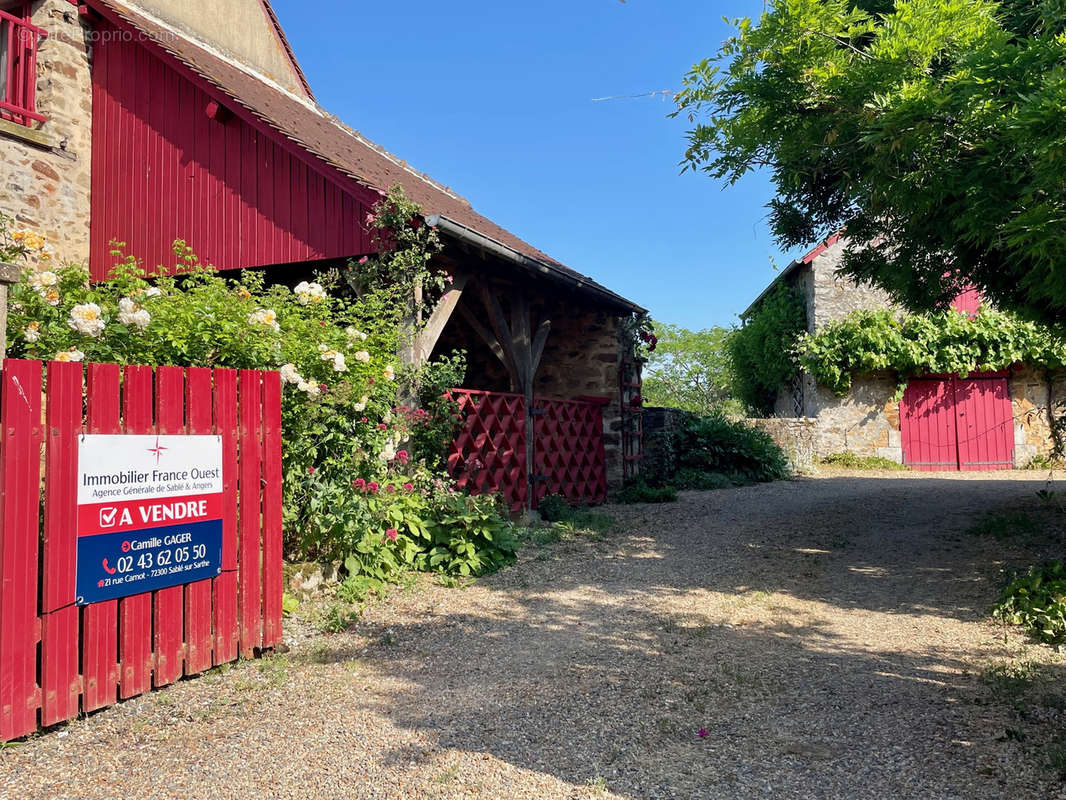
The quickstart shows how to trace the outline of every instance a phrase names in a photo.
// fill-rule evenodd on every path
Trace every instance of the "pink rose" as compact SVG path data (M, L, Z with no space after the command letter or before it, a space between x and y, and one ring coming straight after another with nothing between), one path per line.
M377 482L370 482L367 486L367 490L372 494L377 494L379 490L380 486Z
M386 531L386 537L391 541L395 542L398 536L398 532L395 528L391 528Z

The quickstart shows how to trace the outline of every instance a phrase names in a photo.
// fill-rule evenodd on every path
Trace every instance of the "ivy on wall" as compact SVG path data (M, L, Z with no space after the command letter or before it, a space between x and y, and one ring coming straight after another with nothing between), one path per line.
M896 315L888 311L858 311L812 335L802 336L796 349L799 362L816 380L839 396L847 395L854 375L889 370L899 374L901 390L911 376L932 373L958 373L963 376L972 372L1003 370L1018 362L1041 368L1060 368L1066 365L1066 338L1048 327L1025 320L1011 313L982 307L974 317L952 310L936 313Z
M796 375L799 369L795 350L797 342L806 329L807 324L805 303L802 294L795 288L780 282L760 301L755 309L743 319L743 325L730 335L727 345L733 372L735 394L742 403L756 414L770 415L773 411L778 391Z

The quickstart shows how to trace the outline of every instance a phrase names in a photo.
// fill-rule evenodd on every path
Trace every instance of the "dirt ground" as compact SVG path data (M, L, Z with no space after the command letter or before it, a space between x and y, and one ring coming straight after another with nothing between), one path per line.
M328 636L290 625L291 652L218 670L41 734L0 751L0 798L33 798L593 798L1066 798L1066 656L986 620L1007 571L1061 551L1057 495L1036 496L1046 486L1040 473L927 476L838 472L792 482L684 495L673 505L608 507L618 526L606 534L575 533L554 544L529 545L518 565L465 588L446 588L428 576L369 608L353 630ZM1034 509L1036 524L1002 537L968 531L989 509Z

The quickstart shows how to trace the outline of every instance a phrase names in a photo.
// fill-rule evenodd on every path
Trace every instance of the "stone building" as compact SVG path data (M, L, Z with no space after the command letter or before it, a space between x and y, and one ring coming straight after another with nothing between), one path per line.
M117 239L159 275L175 271L172 241L183 238L205 263L224 269L263 269L272 282L296 283L316 269L344 264L374 251L365 218L386 188L400 184L439 231L445 248L438 264L456 279L406 356L418 361L459 348L469 352L468 389L524 396L527 415L513 426L532 428L524 446L530 466L541 443L533 419L537 397L592 404L602 414L603 430L561 437L596 456L582 462L613 487L622 480L623 392L619 370L628 356L625 327L642 308L558 261L476 212L467 200L349 128L319 106L268 1L253 0L0 0L1 47L12 77L0 79L0 213L47 237L52 261L87 263L94 281L106 278L113 265L112 242ZM519 482L543 480L537 492L568 489L546 477L524 474Z
M790 385L779 388L773 418L756 421L790 450L812 451L817 458L839 453L876 456L928 470L977 469L1020 467L1052 452L1051 420L1062 417L1066 390L1061 384L1062 376L1047 375L1021 363L1002 373L972 376L925 376L912 380L900 400L897 375L887 372L854 376L850 392L841 398L803 372ZM795 287L805 300L808 332L815 333L856 311L897 308L887 294L878 288L859 284L837 273L846 247L846 238L836 235L801 258L792 262L744 313L749 314L775 285L782 282ZM977 292L967 292L954 303L957 311L973 312L981 301Z

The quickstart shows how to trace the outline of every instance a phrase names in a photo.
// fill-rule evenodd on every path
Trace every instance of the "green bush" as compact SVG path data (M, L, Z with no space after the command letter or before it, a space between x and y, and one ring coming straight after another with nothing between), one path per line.
M790 477L787 458L771 437L765 432L742 423L730 420L721 415L713 415L692 420L679 431L674 445L678 474L719 473L736 477L741 482L767 482Z
M549 522L556 522L568 519L573 513L569 503L563 495L559 494L549 494L540 500L537 507L538 512L543 520Z
M689 468L682 468L677 473L673 481L679 488L704 491L731 488L735 485L734 477L718 472L710 472Z
M505 518L500 499L494 495L468 496L449 489L436 496L431 522L426 532L426 542L415 563L420 569L464 576L475 576L490 572L512 562L519 547L518 537L511 522Z
M1059 560L1040 567L1032 567L1009 583L993 611L993 616L1012 624L1024 626L1036 639L1049 644L1066 643L1066 565Z
M664 503L677 501L678 495L677 489L670 486L652 487L642 480L637 480L626 485L618 497L620 501L627 504L646 503Z

